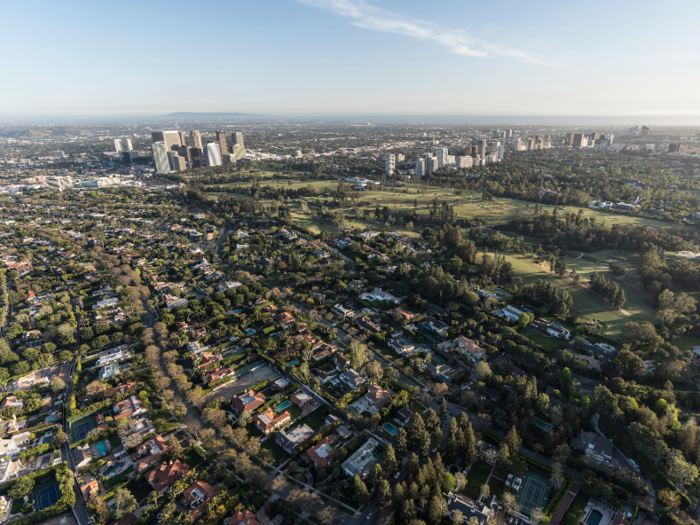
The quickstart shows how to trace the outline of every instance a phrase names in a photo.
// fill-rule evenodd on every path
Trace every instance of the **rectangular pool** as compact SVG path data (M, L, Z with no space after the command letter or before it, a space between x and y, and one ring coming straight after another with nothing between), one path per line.
M93 446L98 453L99 457L103 456L107 454L107 446L105 442L104 441L100 441L100 442L94 444Z
M289 407L292 403L292 401L288 400L275 407L278 412L280 412L284 410Z
M589 516L586 522L587 525L598 525L602 519L603 516L601 512L596 509L593 509L589 515Z
M398 431L396 427L389 423L385 423L382 427L385 431L387 431L390 435L395 436L397 435Z

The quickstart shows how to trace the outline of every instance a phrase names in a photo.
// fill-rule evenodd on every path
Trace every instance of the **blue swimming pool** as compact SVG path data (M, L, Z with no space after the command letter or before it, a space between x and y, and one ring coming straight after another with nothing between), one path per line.
M285 410L287 408L293 403L291 402L293 401L287 400L276 407L276 410L279 411Z
M58 417L59 416L51 416L46 420L49 422L53 422L57 421Z
M234 312L237 314L239 314L243 311L239 309L235 309Z
M545 422L537 418L535 418L535 423L538 427L547 432L548 432L552 429L552 425Z
M113 473L117 470L123 466L123 463L118 463L113 465L103 473L105 475L103 476L108 476Z
M405 338L402 337L400 340L402 344L406 345L410 344L410 341Z
M294 360L289 362L289 366L294 366L298 364L298 361L296 360Z
M253 329L251 328L247 328L249 329L246 329L246 331L249 335L253 335L257 332Z
M389 423L386 423L381 427L393 436L396 436L398 432L397 428L393 426L393 425Z
M599 524L603 517L602 513L596 509L593 509L589 515L589 516L586 522L587 525L597 525Z
M104 441L100 441L100 442L94 444L93 446L97 451L100 457L103 456L107 454L107 446L105 442Z
M441 359L434 357L433 356L433 360L439 364L439 365L443 365L444 363Z

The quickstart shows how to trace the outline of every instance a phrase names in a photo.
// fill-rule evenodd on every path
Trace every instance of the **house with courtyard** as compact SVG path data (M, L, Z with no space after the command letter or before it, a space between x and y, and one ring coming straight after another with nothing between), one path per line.
M338 380L352 390L354 390L366 382L366 379L353 369L349 369L344 371L339 375Z
M375 449L378 447L378 443L374 438L370 438L342 464L343 471L352 479L357 474L362 479L366 478L372 468L378 461L374 453Z
M204 372L204 379L207 384L210 384L221 379L231 376L236 376L235 372L232 368L228 367L226 368L217 368L213 370L208 370Z
M156 492L160 493L166 489L171 485L185 476L190 469L189 465L178 460L172 460L164 462L156 468L148 472L145 476L146 481L151 485Z
M217 497L217 491L206 482L198 480L185 490L182 494L181 502L193 521L199 519L205 512L209 503L211 503Z
M244 412L251 412L253 411L265 403L265 396L261 393L257 393L253 390L250 390L236 397L232 401L232 405L236 412L240 414Z
M611 439L599 435L593 432L589 432L581 431L580 437L572 438L570 443L571 447L581 451L590 458L598 462L606 463L613 461L613 444Z
M365 396L369 405L376 409L377 412L382 409L388 403L392 396L391 392L382 388L376 383L373 383L368 386L367 394Z
M137 474L142 472L159 460L168 452L169 448L165 440L161 435L158 435L153 438L141 444L131 456L131 457L135 464L134 467Z
M146 412L141 399L133 395L128 398L114 405L113 409L115 413L114 420L117 420L129 417L140 415Z
M308 461L313 462L316 466L325 468L333 462L335 457L335 452L332 444L340 437L337 433L331 436L327 436L318 443L307 450L304 456Z
M267 409L260 413L253 416L252 421L255 427L266 435L268 435L275 430L291 421L291 414L287 411L277 414L275 412L270 406Z
M495 495L489 498L488 504L473 501L460 494L455 494L451 492L444 495L447 501L448 514L452 517L457 509L462 512L464 523L468 523L471 518L475 517L480 525L487 524L498 512L499 508L498 501Z
M442 321L431 316L427 316L429 317L424 318L422 322L425 323L426 328L437 334L442 338L446 337L447 333L449 329L449 325L448 325Z
M256 515L252 512L248 510L240 510L230 517L223 522L228 525L263 525L256 519Z
M222 360L222 357L220 355L216 355L208 352L202 352L200 355L200 361L197 365L199 369L202 369L217 362Z

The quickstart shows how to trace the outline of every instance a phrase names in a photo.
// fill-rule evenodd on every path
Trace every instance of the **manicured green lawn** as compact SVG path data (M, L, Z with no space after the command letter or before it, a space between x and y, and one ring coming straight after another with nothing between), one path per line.
M472 465L467 476L467 480L464 487L462 489L462 494L471 499L477 500L480 493L481 486L485 483L491 470L492 466L482 461L478 461Z
M565 347L566 341L553 336L548 336L539 332L527 336L529 339L543 347L547 352L551 352L555 350Z
M105 489L108 491L125 481L128 477L133 471L133 466L130 466L129 468L117 475L110 478L105 482L103 484Z
M22 509L24 505L24 501L23 498L18 498L14 500L13 501L11 509L11 514L15 514L19 513Z
M280 447L269 437L265 442L262 443L261 448L268 450L272 453L274 460L274 464L278 466L280 459L285 455L285 451Z
M111 436L110 435L109 440L110 445L113 449L121 445L121 440L117 434L115 434Z
M300 417L302 413L302 409L295 404L293 404L286 408L290 413L290 414L293 419L296 419Z
M489 485L491 495L497 495L500 499L502 495L505 491L505 486L506 488L505 482L492 477L489 481L488 485Z
M309 420L306 424L312 428L312 429L316 430L325 422L326 413L319 408L318 408L308 416Z
M142 478L138 483L135 479L130 480L126 485L126 487L134 496L139 503L148 496L148 495L153 489L146 480Z
M199 451L194 448L192 448L186 452L186 456L185 461L192 469L199 464L205 459Z

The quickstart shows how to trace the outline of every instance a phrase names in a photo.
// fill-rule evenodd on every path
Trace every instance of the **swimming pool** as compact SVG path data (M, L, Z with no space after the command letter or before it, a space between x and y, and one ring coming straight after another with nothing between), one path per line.
M410 344L410 341L405 338L402 337L400 340L402 344L406 345Z
M543 421L538 418L535 418L535 423L538 427L547 432L551 430L553 426Z
M105 442L104 441L100 441L100 442L94 444L93 446L100 456L103 456L107 454L107 447Z
M246 329L246 331L249 335L253 335L257 332L253 329L251 328L247 328L249 329Z
M601 512L596 509L593 509L589 515L589 516L586 522L587 525L598 525L602 519L603 516Z
M239 314L243 311L239 309L235 309L234 312L237 314Z
M439 365L443 365L444 363L441 359L434 357L433 356L433 360L439 364Z
M58 417L59 416L51 416L47 418L47 422L53 422L57 421Z
M293 401L287 400L276 407L277 412L278 411L281 411L285 409L291 405Z
M103 473L104 476L108 476L123 466L123 463L118 463L113 465Z
M398 431L396 427L389 423L386 423L381 427L393 436L396 436Z
M294 360L289 362L289 366L294 366L298 364L298 361L296 360Z

